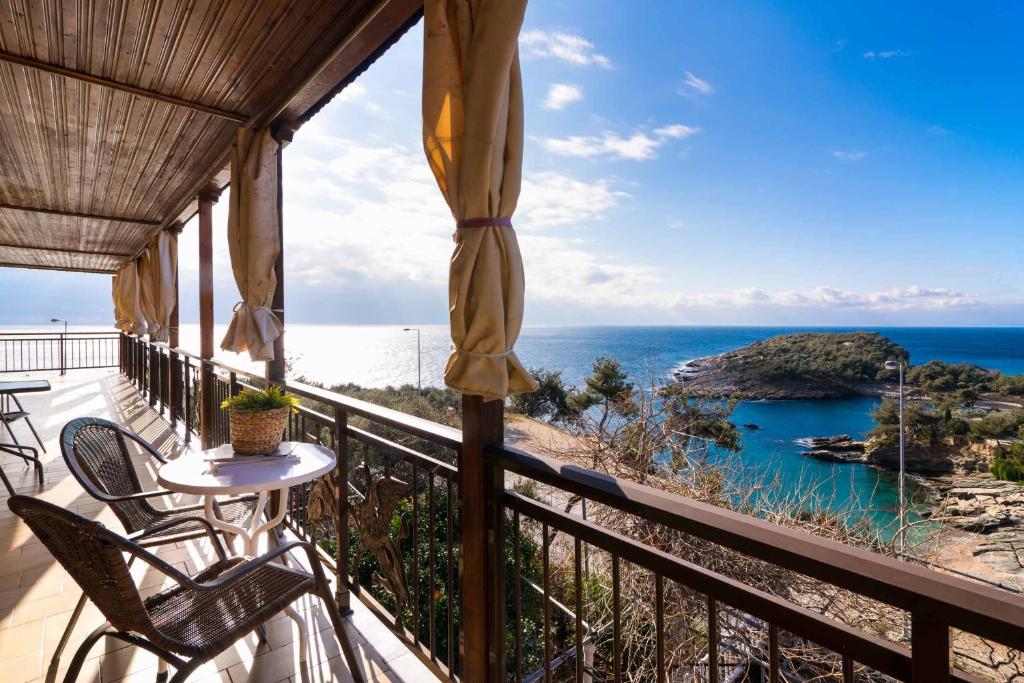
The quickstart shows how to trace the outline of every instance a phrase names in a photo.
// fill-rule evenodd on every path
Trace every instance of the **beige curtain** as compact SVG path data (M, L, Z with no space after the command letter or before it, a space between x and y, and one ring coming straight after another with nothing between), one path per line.
M139 272L142 311L147 323L147 330L153 340L164 342L169 340L169 324L176 300L177 236L167 231L162 231L152 239L141 257Z
M274 268L280 249L278 221L278 172L277 157L279 146L267 128L256 132L246 127L237 130L231 161L230 200L228 222L228 241L233 273L242 299L235 307L234 314L221 346L225 350L241 353L247 349L252 360L265 361L274 360L273 341L283 333L283 325L271 309L277 283Z
M523 144L523 100L517 41L527 0L425 0L425 22L423 101L424 145L427 159L456 221L456 246L450 263L449 282L450 319L453 350L445 371L445 384L463 393L493 399L535 390L537 386L512 351L522 325L524 290L523 264L511 219L520 193Z
M146 333L146 327L145 318L142 311L138 259L133 259L123 264L114 277L114 292L115 326L123 332L141 335Z

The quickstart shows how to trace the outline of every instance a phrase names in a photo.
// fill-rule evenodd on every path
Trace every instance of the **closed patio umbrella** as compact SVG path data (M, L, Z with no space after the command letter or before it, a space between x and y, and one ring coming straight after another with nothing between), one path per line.
M177 236L168 231L161 231L158 235L154 236L143 254L139 271L141 290L142 311L146 319L148 332L155 341L165 342L169 341L170 320L176 301Z
M142 311L139 272L139 259L133 259L124 263L118 271L114 278L114 292L115 326L125 333L142 335L146 333L146 324Z
M493 399L536 390L536 384L512 350L521 330L525 282L522 259L511 219L520 194L523 145L523 100L517 41L527 0L426 0L425 7L423 106L424 146L429 164L456 221L456 246L450 262L449 281L450 320L453 349L445 371L445 384L463 393Z
M238 128L231 158L231 185L228 221L228 240L232 269L242 300L236 304L231 322L221 345L221 349L239 353L248 351L251 359L257 361L274 360L274 340L283 333L283 326L271 308L277 283L274 267L281 248L278 229L278 170L277 159L279 144L267 129L256 131L249 128Z

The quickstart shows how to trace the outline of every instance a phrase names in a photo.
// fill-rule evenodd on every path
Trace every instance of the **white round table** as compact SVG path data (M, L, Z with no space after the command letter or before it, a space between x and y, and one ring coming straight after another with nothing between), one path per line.
M232 457L233 450L230 444L197 453L187 453L158 468L158 483L167 489L178 492L205 496L204 516L214 528L239 536L244 542L244 555L254 555L260 535L279 525L286 513L288 488L313 480L333 470L336 462L336 455L327 448L314 444L298 442L283 442L280 450L289 451L299 459L278 463L257 462L222 466L216 471L206 459ZM215 496L249 494L259 494L248 529L227 522L216 516L214 508ZM271 493L278 493L280 503L273 518L261 523Z
M158 471L158 483L169 490L185 493L205 496L204 516L213 527L243 538L245 556L254 555L260 535L273 529L282 521L286 513L288 488L317 478L332 471L335 467L336 457L332 451L319 445L297 442L283 442L280 448L299 458L285 462L258 462L221 466L215 473L213 465L206 459L230 457L234 454L230 443L215 449L194 453L187 453L161 466ZM258 497L248 529L221 520L215 513L214 504L216 495L234 495L257 493ZM304 661L308 643L307 629L304 619L290 604L282 610L295 622L299 632L300 660ZM272 519L261 522L269 497L273 492L279 495L278 510ZM283 555L280 560L288 564Z

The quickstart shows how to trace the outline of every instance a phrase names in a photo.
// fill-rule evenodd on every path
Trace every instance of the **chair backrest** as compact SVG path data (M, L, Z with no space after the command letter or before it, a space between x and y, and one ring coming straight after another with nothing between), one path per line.
M141 493L142 489L121 428L116 423L96 417L86 417L73 420L65 425L61 433L60 443L62 454L71 472L87 492L95 496L98 492L107 496L124 496ZM154 520L153 508L143 500L129 501L107 501L129 534L135 533L152 524Z
M23 519L37 537L64 568L116 629L144 633L152 632L153 627L138 590L130 574L123 552L130 550L143 554L147 553L122 537L105 528L102 524L85 518L55 505L29 496L15 495L7 502L13 513Z

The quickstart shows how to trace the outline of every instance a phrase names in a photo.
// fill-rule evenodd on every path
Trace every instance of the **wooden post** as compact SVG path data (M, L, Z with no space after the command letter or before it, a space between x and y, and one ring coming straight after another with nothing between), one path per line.
M214 329L212 245L212 208L219 195L214 192L203 192L198 197L199 255L200 354L202 361L200 376L201 385L200 404L200 422L201 448L206 449L213 447L212 433L214 428L213 384L214 379L209 361L214 356Z
M167 359L167 372L169 380L167 390L167 400L169 407L169 417L172 428L176 427L181 404L183 378L176 348L180 348L180 293L178 260L176 257L175 262L174 285L174 305L169 320L169 351ZM167 229L175 236L175 252L177 255L177 241L184 227L182 223L176 222Z
M459 469L460 475L462 549L460 567L460 579L462 603L462 638L460 644L463 669L461 676L466 681L496 682L505 680L504 646L505 628L505 567L502 514L500 497L504 488L503 471L484 452L487 446L503 442L503 401L486 401L481 397L463 395L462 400L463 442Z
M287 127L283 127L273 130L273 136L279 143L276 156L277 170L277 201L279 253L274 268L276 285L271 307L283 326L285 325L284 294L285 275L284 271L283 218L283 149L293 139L294 129ZM274 360L266 362L266 376L267 382L284 382L286 373L284 332L274 342Z

